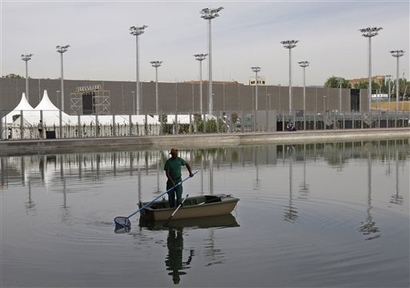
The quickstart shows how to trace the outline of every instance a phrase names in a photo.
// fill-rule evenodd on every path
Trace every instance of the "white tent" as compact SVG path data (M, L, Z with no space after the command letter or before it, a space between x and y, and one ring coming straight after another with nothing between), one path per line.
M18 105L11 111L5 116L2 118L2 122L5 123L12 123L13 121L13 116L16 115L21 115L21 111L23 111L23 114L30 111L34 110L34 108L29 104L25 95L25 93L22 93L22 96L20 101Z
M48 95L47 90L44 90L43 96L40 102L34 109L27 111L23 111L23 125L27 126L31 125L36 126L41 118L42 118L45 126L60 126L60 111L50 100ZM67 125L70 119L69 115L61 111L61 117L63 124ZM18 119L12 124L16 125L20 125L22 119Z
M64 136L56 135L62 137L77 137L78 133L91 137L96 135L97 131L94 127L98 124L100 128L98 132L100 136L108 136L113 134L113 123L115 123L116 135L144 135L147 133L151 135L156 135L160 133L160 122L153 117L148 115L69 115L63 112L54 105L49 98L47 90L44 90L43 96L39 104L34 108L31 107L24 94L18 106L2 119L3 123L14 129L12 134L24 138L30 138L35 137L38 124L41 118L46 131L56 131ZM14 121L13 120L13 115L23 115ZM81 125L81 132L79 132L78 125ZM61 125L61 129L57 129ZM130 126L130 119L132 124Z

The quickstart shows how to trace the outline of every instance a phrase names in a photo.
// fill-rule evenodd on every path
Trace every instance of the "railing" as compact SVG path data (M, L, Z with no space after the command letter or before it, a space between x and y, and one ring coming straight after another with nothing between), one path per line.
M259 111L219 112L214 116L191 113L184 113L153 115L81 115L69 116L60 112L42 111L21 111L11 117L3 112L0 124L1 140L10 139L37 139L41 137L46 138L76 138L99 137L119 137L165 135L170 134L253 132L263 132L286 131L286 125L289 120L294 123L296 130L356 129L379 128L390 128L409 127L410 112L404 111L398 113L381 111L376 111L369 113L337 113L332 112L313 114L294 115L278 114L273 110L257 110ZM39 119L43 119L44 135L39 134L37 126Z

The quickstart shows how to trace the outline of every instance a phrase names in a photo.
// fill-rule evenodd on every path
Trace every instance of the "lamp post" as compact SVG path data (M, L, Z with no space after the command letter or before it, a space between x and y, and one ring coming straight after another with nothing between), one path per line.
M396 115L398 112L398 108L399 90L399 58L403 56L405 52L402 50L394 50L389 52L393 55L392 56L397 58L396 73Z
M362 36L366 37L369 39L368 52L368 70L369 68L368 74L369 72L368 79L368 98L369 112L371 109L371 105L372 85L372 70L371 43L371 38L379 34L377 33L384 28L381 27L369 27L367 28L363 28L358 30L362 33Z
M25 61L26 79L26 88L25 90L26 94L26 98L28 102L29 100L29 86L28 69L28 61L32 59L30 58L34 55L32 54L21 54L21 57L23 61Z
M305 68L309 66L310 63L307 61L302 61L297 63L303 68L303 108L305 114L306 106L306 90L305 73Z
M61 111L64 112L64 85L63 68L63 54L67 51L70 46L71 45L58 45L57 47L56 45L57 52L60 53L61 57Z
M339 113L341 113L342 107L342 77L338 77L339 87Z
M154 67L156 71L156 112L157 116L159 114L158 110L159 106L158 101L158 67L160 67L162 62L163 61L152 61L150 62L152 66L153 67Z
M310 66L308 61L302 61L297 63L303 68L303 108L304 126L304 130L306 130L306 123L305 119L306 107L306 80L305 82L306 76L305 78L306 74L305 73L306 67Z
M206 56L209 54L195 54L194 57L199 61L200 65L200 102L200 109L201 117L202 119L203 111L203 105L202 82L202 61L206 59Z
M252 71L255 72L255 109L257 112L258 108L258 73L261 69L262 68L255 66L257 67L251 67Z
M298 40L288 40L279 42L285 46L283 47L289 50L289 114L292 115L293 108L292 105L293 101L292 100L292 82L291 63L291 49L295 47L298 42Z
M391 79L392 75L386 75L385 77L387 78L388 84L388 106L389 108L388 108L390 112L390 103L391 98L390 100L391 94Z
M131 26L129 29L131 35L136 36L136 91L136 107L133 107L135 113L138 115L140 114L140 93L139 72L139 47L138 36L144 33L145 28L149 27L145 25L139 27L135 26Z
M209 25L208 42L208 55L209 55L208 59L209 65L208 64L209 74L209 86L208 90L209 96L209 114L213 114L213 99L212 94L213 96L212 89L212 35L211 24L211 20L219 16L218 12L222 10L223 8L224 7L220 7L215 9L208 8L204 8L200 11L201 15L201 18L208 20Z

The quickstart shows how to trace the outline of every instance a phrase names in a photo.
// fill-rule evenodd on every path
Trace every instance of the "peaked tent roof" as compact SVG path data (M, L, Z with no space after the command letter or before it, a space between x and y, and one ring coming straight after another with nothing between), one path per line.
M48 95L47 90L44 90L43 96L39 104L33 109L24 113L23 114L23 125L37 125L41 116L45 125L59 125L60 121L60 111L50 100ZM62 121L66 126L69 121L70 116L64 112L61 112ZM21 119L17 119L12 123L15 125L21 125Z
M20 110L24 110L23 115L23 126L37 125L42 114L44 124L48 126L55 125L57 128L60 124L60 109L55 106L51 101L46 90L44 90L43 96L39 104L34 108L30 106L30 109L20 109L26 107L22 104L20 108L13 113L7 119L7 123L12 123L17 126L21 126L21 119L16 119L13 123L12 116L21 113ZM145 117L145 115L132 115L131 118L132 123L140 125L144 125L145 121L148 124L158 125L159 121L150 116ZM78 122L78 115L69 115L61 111L61 115L62 125L76 125ZM96 115L80 115L80 121L81 125L88 125L92 124L95 125L96 121ZM104 125L109 125L113 123L113 115L98 115L98 123ZM115 123L124 124L129 125L129 115L115 115ZM21 102L29 104L24 96Z
M11 111L5 116L2 119L3 122L5 122L9 123L13 121L13 116L19 114L17 115L21 114L21 112L22 110L24 114L27 111L33 111L34 109L29 103L27 100L25 93L23 91L21 99L18 105Z
M40 102L34 109L36 111L44 110L45 111L59 111L59 109L53 104L49 98L47 91L48 90L44 90L43 96L41 101Z
M22 96L22 97L19 103L14 109L15 110L32 110L34 109L29 103L27 100L25 93L23 91Z

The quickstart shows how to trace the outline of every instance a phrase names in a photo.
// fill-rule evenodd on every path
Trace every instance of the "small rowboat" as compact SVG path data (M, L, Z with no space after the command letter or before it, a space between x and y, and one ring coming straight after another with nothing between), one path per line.
M217 194L213 195L207 195L195 196L186 198L181 208L174 215L171 219L187 219L192 218L213 216L226 215L231 213L235 207L239 199L230 195L222 194ZM170 208L168 200L162 200L156 201L141 211L141 216L150 221L163 221L169 219L176 208ZM140 203L139 207L141 207L148 203Z

